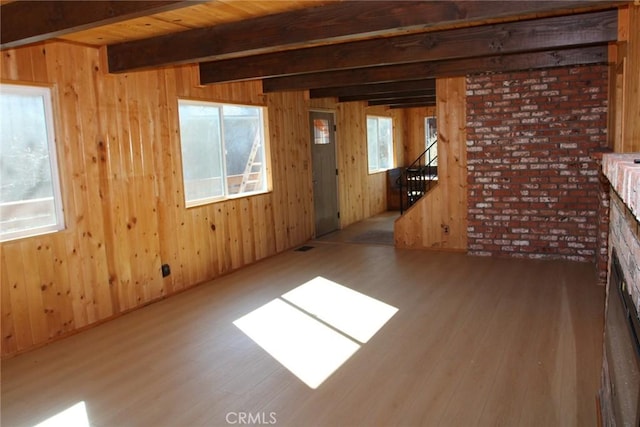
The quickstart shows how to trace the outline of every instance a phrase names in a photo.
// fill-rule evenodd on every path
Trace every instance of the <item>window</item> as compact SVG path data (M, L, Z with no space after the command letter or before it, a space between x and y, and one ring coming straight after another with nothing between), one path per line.
M437 166L437 120L435 116L430 117L425 117L425 143L426 155L425 162L434 166Z
M392 119L387 117L367 116L367 133L368 155L368 165L369 173L384 171L393 167L394 162L393 155L393 132Z
M0 84L0 240L4 241L56 231L64 229L64 222L57 163L50 88L44 87Z
M199 205L236 196L265 192L267 187L266 176L263 108L259 107L223 104L195 101L179 100L179 116L185 199L187 207Z

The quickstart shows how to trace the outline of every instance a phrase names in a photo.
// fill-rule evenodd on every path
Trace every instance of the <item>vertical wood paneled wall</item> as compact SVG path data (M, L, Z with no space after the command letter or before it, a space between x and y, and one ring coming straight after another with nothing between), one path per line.
M395 222L395 246L401 248L458 250L463 251L467 249L467 203L466 126L466 85L464 77L438 79L436 83L438 128L438 185L423 197Z
M197 87L192 66L120 75L109 75L104 72L99 50L67 44L52 43L40 46L2 52L2 80L52 84L55 92L56 128L67 229L63 232L2 243L2 355L12 354L223 274L306 241L313 235L311 181L301 166L309 163L308 131L304 97L300 93L262 98L259 83L248 83ZM186 209L184 204L177 109L178 97L269 106L269 123L272 157L273 191L268 194ZM172 274L163 280L160 273L161 263L171 264Z
M368 162L366 116L375 115L392 117L394 125L394 136L395 164L404 165L404 150L406 133L404 114L402 110L392 110L381 107L368 107L366 102L359 102L337 103L335 98L310 99L310 108L335 111L337 132L336 131L338 179L338 191L341 228L383 212L387 210L386 190L387 186L387 176L384 172L372 174L368 174Z
M610 96L609 101L610 111L609 126L610 144L615 152L640 152L640 92L640 4L636 3L619 8L618 29L618 43L610 48L611 73Z
M404 151L405 166L409 165L425 151L425 118L429 117L436 116L436 107L422 107L420 108L411 108L405 110L404 141L403 151Z
M118 75L105 73L104 51L66 43L49 43L2 52L0 73L3 81L46 84L54 87L55 122L67 229L61 232L0 244L2 357L12 355L214 278L307 241L314 233L314 222L308 116L309 107L335 109L338 128L338 156L341 227L386 210L385 174L367 175L365 103L336 104L333 100L310 100L301 92L262 95L260 82L199 86L195 67L186 66ZM186 209L184 203L177 106L177 98L186 98L267 106L271 157L272 189L271 193ZM171 275L162 279L160 269L163 262L171 265ZM398 143L402 146L402 122L396 119Z

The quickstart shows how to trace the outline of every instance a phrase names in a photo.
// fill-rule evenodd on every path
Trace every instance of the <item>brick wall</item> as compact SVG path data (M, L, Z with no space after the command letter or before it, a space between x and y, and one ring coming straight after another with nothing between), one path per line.
M469 254L539 258L557 258L601 263L599 257L606 252L606 243L599 234L602 221L606 230L608 201L603 199L598 156L594 155L606 145L608 72L606 66L584 66L467 77L468 239Z

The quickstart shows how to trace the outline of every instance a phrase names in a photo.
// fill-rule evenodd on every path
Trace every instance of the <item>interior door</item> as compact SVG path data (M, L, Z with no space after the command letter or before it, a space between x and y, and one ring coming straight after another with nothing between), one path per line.
M339 216L337 196L337 174L336 161L334 113L310 111L310 123L312 155L313 189L316 237L329 233L339 228Z

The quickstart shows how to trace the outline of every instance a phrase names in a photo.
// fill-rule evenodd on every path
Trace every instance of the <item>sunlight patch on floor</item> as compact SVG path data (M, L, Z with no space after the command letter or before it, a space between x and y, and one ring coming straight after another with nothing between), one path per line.
M365 343L396 313L398 309L375 299L324 278L317 277L275 299L233 322L241 330L286 368L312 389L316 388L341 366Z
M38 424L33 427L90 427L86 406L84 401L81 401Z
M282 298L337 329L361 343L366 343L399 309L322 277L316 277L308 282L284 294Z

